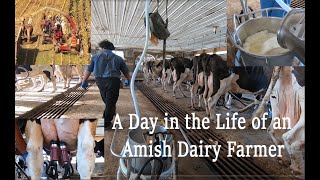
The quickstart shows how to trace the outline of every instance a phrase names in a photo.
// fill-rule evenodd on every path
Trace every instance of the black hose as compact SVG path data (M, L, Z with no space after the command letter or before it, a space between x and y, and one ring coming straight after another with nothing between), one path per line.
M16 161L15 164L20 171L25 175L25 178L26 176L28 180L31 180L24 171L19 165Z
M158 169L160 169L158 173L157 171L156 178L157 179L159 179L159 177L162 172L163 166L163 162L160 158L156 157L151 157L151 158L147 160L139 171L137 175L136 180L140 180L140 177L142 173L145 168L149 163L150 162L153 160L158 160L160 163L160 168Z

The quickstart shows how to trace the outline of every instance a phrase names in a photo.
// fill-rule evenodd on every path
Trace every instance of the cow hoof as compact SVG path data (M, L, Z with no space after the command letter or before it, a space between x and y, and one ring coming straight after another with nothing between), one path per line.
M295 170L291 170L292 175L296 178L300 179L304 179L302 172Z
M287 160L281 159L279 158L278 160L279 164L286 166L289 166L290 164L291 163Z
M245 129L246 128L248 129L252 127L252 123L251 122L247 122L245 125Z

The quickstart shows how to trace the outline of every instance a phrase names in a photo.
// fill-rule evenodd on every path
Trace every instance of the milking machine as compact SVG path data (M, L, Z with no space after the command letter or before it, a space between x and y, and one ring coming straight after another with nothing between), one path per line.
M61 168L62 178L65 179L69 178L72 174L73 176L74 171L73 167L71 163L71 158L69 153L67 149L66 148L66 143L62 141L58 142L53 140L49 143L51 144L50 149L50 160L48 165L46 165L46 173L50 178L57 179L59 178L59 168L57 167L61 166Z
M150 131L146 130L141 135L141 130L137 129L133 129L129 131L127 138L120 154L115 153L116 142L116 138L118 129L115 130L110 149L113 155L120 158L118 171L117 172L117 179L121 179L121 174L128 179L134 180L147 179L145 180L168 179L175 179L176 173L175 167L176 155L175 147L173 139L173 135L167 131L164 127L157 125L154 132L151 135ZM140 152L137 147L145 147L146 151ZM158 152L158 155L155 154Z
M236 63L241 64L244 66L288 66L292 65L294 61L294 57L296 57L305 65L305 10L300 8L292 9L281 0L275 0L281 7L276 7L266 8L255 11L247 11L247 0L240 0L244 10L244 13L239 15L235 14L227 20L232 20L232 28L228 25L227 32L230 39L234 46L239 50L237 53ZM263 55L250 52L243 48L243 44L247 37L263 30L267 30L268 32L277 34L277 41L281 47L289 50L289 51L277 54L269 55ZM276 17L270 16L272 12L276 12L279 11L284 14L284 17ZM242 23L241 18L247 20Z
M116 127L110 148L111 153L115 156L119 158L119 167L117 173L117 179L121 179L121 174L128 179L133 179L137 180L142 179L148 179L152 180L157 179L175 179L175 147L173 139L173 135L169 133L163 126L157 125L153 134L147 130L143 131L139 126L140 122L140 112L135 93L135 78L139 69L145 58L146 52L148 47L150 27L149 26L149 0L145 0L145 20L146 34L144 50L140 57L140 59L136 66L132 75L130 86L131 93L133 100L136 114L139 118L137 118L136 125L137 129L131 129L129 132L121 153L115 153L117 131L118 133L118 124ZM135 147L139 147L147 147L147 150L143 152L137 152ZM159 156L155 156L157 149L161 152ZM165 151L165 147L167 147L170 146L169 151Z

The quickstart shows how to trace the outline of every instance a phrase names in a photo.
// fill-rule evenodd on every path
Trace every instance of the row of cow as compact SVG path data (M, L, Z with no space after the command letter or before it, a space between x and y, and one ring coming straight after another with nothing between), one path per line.
M291 159L290 165L293 175L299 178L303 178L304 174L304 143L305 139L304 134L304 67L261 67L228 67L225 61L219 55L202 53L200 56L196 56L191 60L187 58L179 57L163 60L150 61L143 63L143 70L145 79L148 84L152 78L155 84L158 77L161 81L162 88L165 92L169 83L173 82L173 96L176 96L175 90L178 88L182 96L186 97L181 88L182 83L189 84L191 96L191 108L195 110L195 98L197 94L199 98L198 108L202 109L202 105L204 104L207 116L211 119L215 121L216 106L220 98L226 100L227 94L232 93L241 96L241 94L255 94L256 100L252 105L259 105L256 112L266 112L265 105L265 101L270 101L272 110L272 121L268 131L274 143L278 145L284 144L288 153L283 156L282 162L287 162ZM272 124L276 123L274 119L284 117L289 117L292 129L274 129ZM261 117L262 114L255 113L253 117L257 116ZM247 107L242 109L248 109Z
M143 65L144 78L148 84L152 78L156 86L156 79L160 78L163 90L167 92L167 85L173 81L173 97L176 97L176 89L178 89L183 97L187 97L181 89L181 85L185 84L190 88L191 96L191 108L194 109L195 98L198 93L199 97L199 102L198 106L201 110L203 104L205 105L206 113L214 119L213 112L209 112L213 108L220 97L221 96L230 92L238 94L246 93L250 94L263 95L264 91L267 87L272 73L272 69L267 67L228 67L225 61L217 54L210 55L203 53L199 56L196 56L191 60L187 58L175 57L171 59L166 59L163 64L163 60L145 62ZM209 107L209 101L211 102Z
M31 89L38 87L37 82L39 79L40 83L38 92L39 91L43 91L50 79L53 89L52 91L55 92L57 89L57 83L62 82L64 83L63 86L64 89L70 87L71 80L74 76L78 76L78 83L81 83L85 66L81 65L26 65L22 66L19 66L25 68L27 71L18 68L16 71L16 79L22 79L18 77L26 77L26 73L28 73L28 77L27 84L31 82L32 86ZM24 88L22 86L23 82L24 81L16 81L16 88L18 91Z

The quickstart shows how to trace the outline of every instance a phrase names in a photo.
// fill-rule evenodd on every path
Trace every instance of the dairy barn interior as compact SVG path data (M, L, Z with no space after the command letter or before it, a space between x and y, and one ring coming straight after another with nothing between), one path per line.
M205 102L197 97L203 93L205 84L213 86L209 79L201 84L199 80L205 76L198 76L194 63L201 57L212 57L217 54L229 70L233 70L233 62L228 60L230 47L227 35L228 18L241 11L241 1L233 0L120 0L92 0L91 5L91 57L102 51L97 44L106 39L112 42L115 47L114 53L122 57L128 66L131 76L134 76L134 82L128 83L122 74L121 85L113 123L120 118L122 128L104 130L103 112L105 107L93 75L89 79L89 87L85 90L81 88L80 83L86 65L42 66L33 66L25 78L23 73L16 76L15 109L15 117L22 129L26 128L22 135L27 139L28 130L26 120L50 120L57 125L64 120L70 122L82 122L83 126L73 125L76 129L84 126L86 120L95 140L94 151L95 160L93 160L94 167L90 179L128 179L137 177L137 179L270 179L303 179L304 156L293 163L276 157L282 153L286 153L286 147L275 144L267 129L271 123L271 102L265 98L266 91L275 79L275 74L288 71L271 67L259 68L265 73L256 81L250 83L264 86L263 91L247 91L240 95L231 91L239 87L231 83L230 88L225 90L210 109L206 109L207 104L212 104L212 99ZM81 147L70 153L72 171L58 164L55 178L50 161L50 151L44 144L43 155L45 159L43 169L50 169L51 177L46 172L41 175L41 179L67 179L63 176L66 171L70 172L68 179L78 179L83 176L77 167L79 159L76 153L82 151ZM158 12L165 23L168 22L167 29L170 34L165 41L149 35L146 42L146 28L145 11L146 7L152 13ZM161 158L139 157L130 157L123 153L128 146L134 153L134 145L149 145L162 139L169 147L167 152L163 153ZM304 67L293 67L292 71L294 91L304 86ZM131 114L136 114L140 117L150 117L157 118L157 125L153 134L142 128L142 122L148 122L147 126L151 126L151 120L140 120L139 128L129 128L136 125L136 116ZM254 129L249 122L261 109L268 114L262 128ZM165 69L166 76L162 78L163 62L173 62L172 59L178 59L177 64L188 61L177 69ZM16 179L27 179L23 171L16 164ZM59 78L58 72L71 72L72 78L67 79ZM255 9L260 9L258 0L248 0L248 4ZM291 6L303 4L304 9L304 1L292 1ZM190 117L199 117L197 121L185 120L186 115ZM56 79L52 81L48 72L55 75ZM302 93L296 92L295 99L299 98ZM76 132L79 145L80 130ZM241 124L240 116L247 121ZM188 148L190 152L184 158L182 154L186 154ZM147 150L143 153L149 154L151 150ZM206 93L213 91L210 87ZM259 71L251 70L253 74ZM216 113L222 115L213 117ZM41 133L46 136L44 129ZM18 163L20 157L16 155ZM224 86L221 80L220 87ZM191 66L187 67L188 62Z

